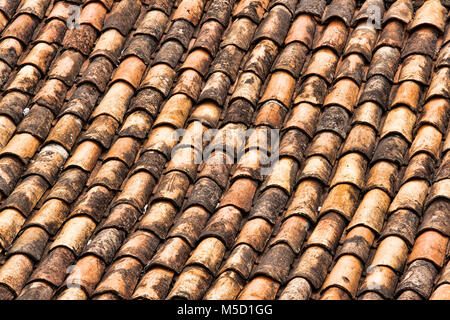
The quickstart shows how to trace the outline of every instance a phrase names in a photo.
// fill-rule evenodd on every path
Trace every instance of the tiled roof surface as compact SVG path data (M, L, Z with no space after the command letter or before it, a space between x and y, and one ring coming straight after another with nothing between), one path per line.
M0 0L0 299L450 299L450 132L449 128L450 36L448 1L322 0ZM280 129L278 159L268 171L262 159L277 149L266 141ZM209 139L197 139L210 131L215 133ZM253 129L246 139L240 133ZM174 134L182 128L187 130L180 136ZM210 156L197 159L210 149Z

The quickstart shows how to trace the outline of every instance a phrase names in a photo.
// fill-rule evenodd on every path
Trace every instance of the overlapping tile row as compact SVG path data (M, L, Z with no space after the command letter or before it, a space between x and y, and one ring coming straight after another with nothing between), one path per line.
M8 247L22 225L46 190L54 183L59 170L68 156L72 147L57 140L55 144L50 139L58 129L59 122L72 130L81 129L82 122L76 118L69 122L59 118L55 127L51 128L53 120L59 116L68 89L72 87L86 57L93 44L99 30L95 29L90 22L97 18L102 22L107 11L101 4L92 2L85 6L82 12L88 12L101 6L102 10L97 10L97 16L89 15L83 15L84 21L80 28L91 31L78 35L76 29L66 32L67 28L65 23L56 18L49 18L49 23L56 20L65 27L59 30L42 31L37 34L36 44L20 63L18 74L25 69L37 71L24 78L13 75L11 83L7 87L1 101L1 108L2 116L9 119L16 119L18 126L11 131L16 131L7 144L0 152L0 170L1 174L0 191L5 198L1 205L1 212L2 218L0 236L2 240L2 250ZM40 46L56 49L55 43L59 43L62 47L54 61L47 57L46 50L33 51ZM33 93L41 75L45 75L47 69L48 73L34 96ZM58 6L69 6L64 2L57 2L51 12L58 11ZM90 46L82 52L81 46ZM8 137L7 133L3 132L1 137ZM67 138L75 140L75 134ZM44 147L37 155L36 153L40 147Z
M11 1L3 0L0 4L0 33L4 29L7 24L12 20L15 12L20 2L19 0L15 0Z
M450 111L448 91L450 42L447 11L439 0L425 0L423 6L409 0L398 0L386 6L383 0L141 0L0 1L0 226L0 299L449 299L449 211Z
M435 12L444 9L437 3L429 2L417 12L409 31L409 36L401 53L402 64L395 78L389 110L384 121L379 141L373 156L365 187L366 191L346 232L342 245L335 256L334 265L322 288L322 299L345 299L359 297L363 299L384 298L392 298L396 282L396 274L402 274L403 264L408 252L408 246L414 238L414 233L407 235L408 232L414 232L414 224L419 221L411 210L413 206L415 213L420 215L423 192L430 175L434 166L433 160L439 159L438 152L427 154L427 149L424 145L424 135L428 134L426 139L432 149L438 150L440 144L439 131L431 126L418 127L415 139L411 141L414 124L422 101L420 94L427 86L433 57L435 53L436 41L439 31L428 27L421 27L425 22L419 22L425 15L430 15L429 8L434 6ZM425 55L431 51L428 64L420 64L410 60L419 59L416 55ZM428 40L426 47L420 47L418 38ZM382 231L385 214L389 214L388 222ZM446 16L442 14L433 19L438 23ZM404 158L410 142L412 142L409 157ZM369 255L369 250L372 245L378 246L373 252ZM405 146L400 149L395 140L400 141ZM405 158L408 165L405 169L401 169ZM416 68L415 72L407 72L412 65ZM403 180L399 181L397 177L404 172ZM361 284L360 279L362 272L366 275ZM421 79L409 78L405 75L413 75ZM399 112L408 113L400 117ZM381 234L375 244L373 240ZM446 103L444 97L439 103ZM434 138L428 142L430 135ZM397 190L398 183L402 186ZM404 16L406 23L408 17ZM399 50L397 56L401 57ZM408 9L401 12L407 13ZM408 12L412 12L412 6ZM409 118L410 122L404 121ZM440 114L445 116L445 112Z
M444 134L444 125L447 120L447 130L441 150L441 160L440 165L435 173L433 183L426 199L424 209L424 217L419 229L422 244L425 237L422 232L429 230L433 236L432 241L433 251L432 255L437 259L430 259L431 254L425 255L420 247L419 237L417 238L415 248L415 255L411 254L408 261L416 261L415 264L427 265L427 270L433 271L437 269L438 273L432 282L433 275L418 282L418 286L410 287L410 290L419 294L421 298L426 298L431 293L430 300L450 300L450 281L449 272L450 264L448 243L446 249L434 249L448 241L449 243L449 214L450 210L449 195L449 181L450 175L449 171L450 159L450 128L448 121L450 117L448 89L449 77L448 73L450 65L448 61L450 45L450 28L448 22L443 40L441 50L435 65L435 69L447 69L442 71L447 75L439 81L447 81L447 87L438 96L445 109L440 112L434 111L432 114L430 110L422 116L421 121L424 125L429 124L439 129L440 133ZM413 266L411 262L408 271L416 277L419 275L413 271ZM404 278L400 285L409 289L407 281ZM428 290L424 292L419 289L420 285L425 285ZM437 265L433 264L434 269L429 267L430 262L434 263L438 261ZM436 82L435 85L440 86L445 85L445 83ZM443 266L439 272L439 265ZM430 92L432 87L430 84ZM446 102L442 101L446 98Z
M216 52L221 35L228 22L232 6L231 1L212 1L206 12L206 18L199 25L200 17L206 2L185 1L174 11L172 28L178 28L182 25L191 29L191 36L195 26L199 26L199 32L184 62L179 69L180 75L171 91L171 86L176 74L174 70L183 51L187 49L190 41L189 32L179 39L180 32L169 29L147 75L141 84L141 89L132 102L131 113L119 133L119 140L125 137L132 127L126 123L130 119L137 118L141 120L142 109L149 110L156 119L149 136L142 148L140 156L120 191L112 202L110 215L99 227L75 266L75 272L71 273L65 282L66 286L58 299L80 299L92 296L96 299L107 299L115 297L129 298L143 268L158 243L157 234L141 231L133 232L126 238L127 233L131 230L139 215L146 211L145 217L166 208L165 214L175 209L179 200L174 192L184 192L173 188L185 186L189 177L186 171L180 171L180 165L187 166L197 150L192 148L187 140L180 141L181 148L173 149L177 141L176 130L183 127L191 110L198 99L202 81ZM189 124L183 139L190 138L195 139L198 134L202 134L208 125L215 126L219 115L219 105L208 102L196 106L191 115L197 121ZM154 97L169 95L158 115L158 100ZM146 136L147 128L138 128L140 132L137 138ZM153 187L160 178L154 197L149 200ZM73 279L81 283L81 287L72 287ZM171 159L164 174L160 176L168 159ZM129 121L133 126L136 121ZM211 34L211 29L217 32ZM135 156L130 160L133 163Z
M395 192L395 175L386 180L379 174L386 171L386 165L396 170L401 164L402 153L400 149L395 150L400 154L398 161L389 157L389 150L386 145L390 139L398 139L394 134L386 134L386 125L392 128L388 120L390 116L394 117L394 123L402 118L395 118L395 103L393 103L385 118L379 141L372 158L365 188L365 193L346 231L343 244L338 251L334 265L322 288L322 299L345 299L354 298L357 292L360 277L375 237L380 231L390 202L390 198ZM369 70L368 74L373 75L373 71L379 73L384 67L383 76L377 75L381 80L392 81L400 55L398 45L393 47L387 46L379 47L373 58L372 65L373 69ZM404 13L401 27L404 33L404 26L408 23L412 13L411 3L407 6L408 2L397 2L398 6L394 5L386 15L384 32L390 29L390 24L399 22L386 20L391 16L399 12ZM378 101L375 105L381 115L381 110L387 106L387 99ZM402 86L402 82L395 84L393 90L395 99L399 100L401 90L395 87ZM373 96L387 98L388 87ZM391 56L385 55L383 60L377 59L377 53L388 52L392 52ZM375 141L371 139L365 144L372 147L369 151L369 160L372 153ZM369 84L376 79L374 75L367 80L366 85L369 90L375 88ZM379 43L393 43L394 38L385 39L381 36ZM380 117L377 122L372 119L378 132ZM369 267L368 272L371 272L373 267ZM408 142L404 141L405 147ZM361 99L365 97L364 92ZM386 74L387 70L391 74Z
M308 223L303 217L287 217L273 239L268 243L271 234L295 186L299 169L305 163L304 158L305 148L314 134L327 88L331 84L340 53L347 39L348 28L340 17L334 20L324 17L321 24L315 26L304 22L314 22L313 18L319 18L340 1L335 1L325 9L325 2L321 2L319 7L311 6L313 2L302 1L297 9L298 15L286 40L287 48L294 39L314 50L306 64L299 90L294 99L293 105L283 126L278 162L274 164L272 171L261 185L255 197L247 219L240 231L229 256L222 266L222 274L217 283L207 294L207 298L213 299L221 292L226 292L226 282L220 285L219 281L224 281L231 275L243 279L241 287L235 294L240 299L273 299L281 283L285 282L285 274L289 269L293 257L298 250L304 236L304 229ZM311 32L307 28L316 28L315 38L310 37ZM241 161L237 168L237 172L246 167ZM253 268L258 259L259 263Z
M380 178L372 165L377 161L369 162L373 157L380 130L380 120L384 118L387 107L389 93L400 58L400 52L405 34L405 28L409 21L412 14L412 6L407 2L398 1L385 14L383 27L374 50L372 60L366 75L366 79L362 93L359 99L359 105L354 116L351 129L341 151L340 161L347 164L348 172L342 172L337 169L333 181L339 180L338 176L345 177L345 182L352 182L359 190L361 201L352 204L351 215L347 218L350 223L344 235L345 242L336 250L345 224L340 224L338 234L333 237L333 250L323 258L327 265L331 265L331 260L335 255L335 261L321 288L321 299L348 299L354 297L359 281L359 277L362 270L374 237L373 230L377 230L383 224L384 212L387 208L385 203L389 201L389 194L382 190L370 186L370 177ZM402 19L395 18L400 11L403 15ZM368 182L364 181L368 170ZM386 150L382 149L379 153L383 154ZM380 143L375 150L380 150ZM326 269L322 269L322 273L326 273Z
M106 90L107 84L117 60L126 36L131 29L142 7L134 1L122 1L111 7L113 2L107 1L105 8L103 3L89 1L81 12L92 10L91 6L101 5L103 9L87 16L95 22L88 24L88 19L82 19L79 28L74 28L63 40L65 49L48 74L49 82L55 78L69 87L74 84L79 70L84 69L72 91L71 95L59 114L55 125L42 145L42 148L24 174L23 180L3 203L2 238L6 242L3 248L7 249L24 224L23 230L8 252L7 262L2 267L2 284L9 288L10 293L17 296L31 272L34 264L42 258L49 236L55 235L85 184L87 176L100 153L101 148L93 133L87 142L83 138L92 127L95 134L96 118L93 119L69 158L69 153L74 145L99 96L106 91L102 101L107 101L108 94L115 94L116 104L125 103L116 92L124 89L123 81L114 83ZM54 98L54 91L50 91L42 100L50 105ZM53 186L46 194L39 208L30 216L32 210L46 191ZM101 30L103 23L103 31L94 47L94 38L87 40ZM101 134L111 132L101 127L96 130ZM90 52L90 57L82 68L82 63ZM121 25L116 25L117 18L121 18ZM128 57L118 65L127 64ZM92 28L93 33L86 32L87 27ZM50 290L40 292L45 296ZM108 9L112 10L105 18ZM41 289L48 289L48 284ZM58 11L56 4L53 10ZM98 13L103 15L99 20Z
M45 75L57 51L57 44L46 41L40 37L28 48L32 36L49 5L50 1L24 1L18 9L15 17L1 35L0 50L0 87L4 88L0 103L0 149L7 144L23 117L27 106L37 85ZM20 167L20 158L29 156L24 151L17 148L17 143L29 143L31 150L38 144L38 140L29 134L16 134L9 147L18 159L4 159L2 165L4 171L5 166ZM11 16L14 12L14 8L18 5L17 1L11 1L3 10ZM15 184L6 182L9 186L2 186L2 198L11 192ZM50 110L44 109L43 113L47 112L47 117L54 117ZM24 55L16 70L17 62L23 53ZM34 114L38 111L39 107L33 109ZM29 112L31 108L27 108L25 112ZM65 29L61 31L63 37ZM22 128L28 125L24 124Z
M19 1L14 0L10 1L4 1L0 4L1 12L0 30L2 30L1 41L1 46L2 60L0 70L0 85L3 87L8 80L10 74L16 65L19 58L24 51L26 51L35 30L39 25L50 5L50 0L34 1ZM34 69L23 69L15 75L16 81L16 86L12 85L12 89L18 89L17 82L25 78L29 77L31 86L36 83L41 75L46 73L45 64L50 62L55 52L55 48L51 46L47 47L43 45L36 47L32 45L31 48L35 51L31 51L28 58L39 57L39 53L46 57L49 61L42 59L41 64ZM44 67L44 70L36 70L40 67Z
M410 227L416 234L410 234L415 240L408 257L399 256L398 261L406 265L396 287L395 297L402 300L437 299L449 299L449 291L444 282L449 281L448 274L449 247L450 225L450 176L448 172L448 121L450 112L449 97L450 70L448 65L442 63L442 58L449 55L448 34L450 29L447 25L441 48L438 52L434 67L434 72L426 93L422 116L419 120L414 140L409 151L409 163L402 181L404 182L392 204L394 210L403 206L407 210L411 210L420 217L420 224ZM434 17L436 31L441 35L444 31L445 11L437 6L426 10L424 4L422 16L417 13L417 19L422 18L427 14L430 20ZM412 189L406 183L416 182L416 186L407 195L405 191ZM417 185L420 180L425 180L426 184L420 189ZM436 105L440 106L441 112L435 109L431 111ZM447 261L447 269L443 267ZM441 276L437 276L441 269Z
M15 20L11 22L2 34L0 47L1 65L2 74L0 84L3 88L3 96L0 102L1 110L0 118L2 123L0 131L1 138L0 145L4 146L16 131L16 135L12 139L9 147L15 150L17 143L30 143L31 151L37 142L26 136L17 134L24 131L31 125L36 125L37 113L51 123L51 115L46 113L34 105L46 106L52 113L57 115L67 90L72 86L72 82L83 62L100 31L107 9L101 2L88 2L82 9L77 5L70 2L59 1L50 5L50 0L36 1L23 1L17 11ZM74 30L68 21L73 8L79 8L79 24ZM33 133L42 139L49 124L45 124L40 130L35 129ZM22 151L19 156L26 157L32 156L32 150L28 155ZM66 64L71 73L61 68ZM46 10L48 14L43 20ZM20 123L26 114L25 120Z
M120 159L125 163L133 163L136 155L139 139L145 138L152 120L152 116L156 116L162 97L162 92L169 91L175 74L162 74L156 78L159 82L155 82L155 72L161 72L161 68L168 72L170 68L165 68L165 64L169 64L171 68L175 68L181 56L187 47L205 2L198 2L194 4L190 1L184 1L179 4L172 17L172 23L163 39L160 49L148 71L153 76L142 79L140 92L131 103L130 112L119 132L119 137L108 151L98 171L92 175L92 183L88 182L88 191L79 203L79 207L72 211L71 216L86 215L85 209L90 207L88 214L91 218L90 223L95 223L92 228L82 228L78 229L76 224L71 226L65 225L60 233L62 240L61 246L66 244L63 242L80 241L75 243L79 247L71 248L76 257L82 253L87 241L91 235L95 224L99 224L102 219L98 214L106 210L110 215L103 225L111 224L105 231L97 234L91 245L85 248L88 256L97 258L89 260L90 264L86 265L85 261L81 262L88 268L87 276L95 276L90 269L95 268L102 262L112 258L108 254L115 255L109 251L113 245L120 245L120 238L124 233L120 229L124 227L123 223L144 210L144 205L156 181L152 176L153 170L158 168L146 167L146 171L132 172L123 184L121 190L113 199L114 191L122 182L128 172L124 167L116 173L112 182L110 172L116 170L108 164L116 163ZM170 97L161 110L155 123L155 129L159 119L163 119L162 123L176 126L176 122L181 119L177 114L180 108L190 108L192 98L186 94L175 92L178 86L181 90L187 87L187 82L192 80L188 71L182 73ZM138 43L134 48L131 43L122 54L126 56L134 50L138 50L135 56L140 56L140 50L142 45L140 33L144 31L157 32L164 30L164 24L161 24L161 19L155 21L155 13L159 14L160 8L153 10L149 12L142 23L138 28L133 39ZM153 142L157 140L156 146L164 148L167 137L153 130L147 141ZM83 298L84 290L70 290L62 294L60 298ZM112 192L108 195L99 193L96 184L106 184ZM135 75L136 68L124 68L126 76ZM95 207L91 209L91 204L101 204L101 208ZM112 199L111 212L106 208ZM159 154L155 159L160 161L164 154ZM61 274L60 285L66 274ZM51 246L55 248L58 237ZM145 83L150 78L153 82ZM135 81L138 86L140 78ZM64 228L68 229L65 235ZM78 264L73 267L78 269ZM182 111L187 114L188 110Z

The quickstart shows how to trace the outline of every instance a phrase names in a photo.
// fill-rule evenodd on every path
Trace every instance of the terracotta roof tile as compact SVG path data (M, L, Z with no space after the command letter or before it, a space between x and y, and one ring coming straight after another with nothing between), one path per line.
M134 291L132 298L135 299L139 299L160 300L165 298L169 290L171 281L173 276L173 272L165 268L161 267L155 267L149 272L144 275Z
M426 0L423 5L407 0L389 1L311 0L82 1L0 1L0 247L0 299L304 299L448 299L449 197L449 81L447 9L437 0ZM71 20L74 2L81 9L79 19ZM380 21L371 21L374 6L379 9Z
M237 299L242 300L272 300L276 297L276 293L280 287L279 283L278 283L270 278L263 276L258 276L243 289L239 295Z
M444 32L445 20L445 16L446 10L444 6L438 1L434 0L432 1L428 1L424 3L424 5L417 10L414 18L409 28L410 30L421 27L423 25L429 24L437 28L440 32Z
M398 19L405 24L408 24L411 20L413 16L413 6L412 1L408 0L401 0L399 1L395 1L388 10L383 18L383 19L385 23L392 19Z

